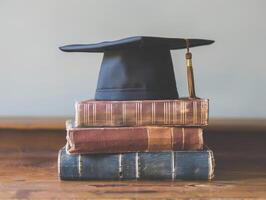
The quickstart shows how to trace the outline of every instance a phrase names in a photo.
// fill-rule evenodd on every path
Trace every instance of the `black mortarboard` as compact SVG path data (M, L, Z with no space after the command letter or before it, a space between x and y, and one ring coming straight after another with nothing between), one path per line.
M104 54L98 79L98 83L95 98L97 100L129 100L160 99L174 99L178 98L178 95L172 61L170 51L172 49L186 49L189 42L189 47L193 47L211 44L215 41L210 40L196 39L189 39L169 38L149 37L137 36L114 41L110 41L94 44L82 44L68 45L60 47L61 50L67 52L103 52Z

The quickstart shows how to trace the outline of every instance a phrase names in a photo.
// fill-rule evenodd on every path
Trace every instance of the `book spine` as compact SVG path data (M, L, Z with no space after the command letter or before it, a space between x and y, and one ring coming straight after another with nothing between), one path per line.
M212 151L208 150L200 151L175 151L155 153L136 153L114 154L83 155L69 155L63 147L59 152L58 163L59 176L61 180L126 180L135 179L158 180L169 179L167 180L184 179L207 180L213 178L214 166L214 161Z
M114 127L108 127L106 128L69 128L67 131L67 149L68 153L73 154L117 153L128 152L152 152L176 150L201 150L203 147L203 136L201 128L189 128L167 127L122 127L118 128Z
M149 101L151 100L143 101L88 101L80 102L76 103L76 122L75 122L78 127L91 126L140 126L157 125L194 126L204 126L208 124L208 116L209 104L207 99L195 99L191 100L165 100Z

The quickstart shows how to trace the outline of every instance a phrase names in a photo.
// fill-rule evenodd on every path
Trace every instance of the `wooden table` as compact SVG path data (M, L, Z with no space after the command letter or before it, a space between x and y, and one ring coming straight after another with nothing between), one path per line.
M65 142L65 136L64 131L59 129L53 130L0 129L0 199L161 199L198 198L202 199L215 198L257 198L266 199L266 130L264 125L248 128L252 126L222 126L217 125L209 127L206 131L205 136L206 144L213 150L216 160L215 180L211 181L178 181L174 182L162 181L153 182L143 181L80 181L73 182L69 181L59 181L57 177L57 151Z

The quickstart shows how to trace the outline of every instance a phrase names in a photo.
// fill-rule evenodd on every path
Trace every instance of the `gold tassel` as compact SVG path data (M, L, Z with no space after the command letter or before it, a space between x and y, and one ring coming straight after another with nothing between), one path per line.
M185 39L187 48L186 58L187 72L187 78L188 86L189 98L197 98L196 95L195 90L194 79L192 63L192 55L190 51L189 50L189 40L187 39Z

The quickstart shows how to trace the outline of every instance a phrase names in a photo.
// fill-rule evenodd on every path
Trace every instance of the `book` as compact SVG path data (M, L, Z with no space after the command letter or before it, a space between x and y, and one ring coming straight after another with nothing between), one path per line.
M69 154L113 153L134 152L153 152L175 150L201 150L203 147L203 132L202 128L188 127L184 128L180 127L167 127L155 126L133 127L95 127L79 128L73 127L71 121L67 121L67 137L66 135L67 142L66 148Z
M128 180L133 179L160 180L167 179L171 180L180 179L188 179L205 180L212 179L214 174L214 160L212 150L194 151L175 151L152 153L134 153L112 154L101 154L71 155L66 152L65 148L63 148L59 151L58 160L58 173L61 180Z
M166 100L149 100L127 101L103 101L87 100L75 103L75 122L77 127L94 126L139 126L158 125L181 126L205 126L208 124L209 110L209 99L185 98L184 99Z

